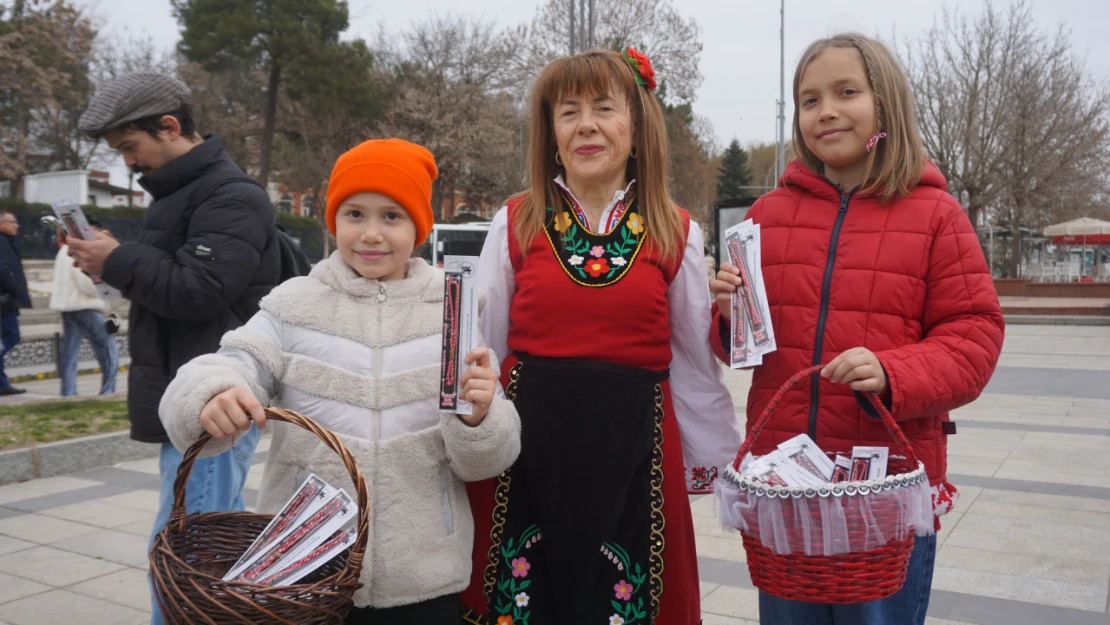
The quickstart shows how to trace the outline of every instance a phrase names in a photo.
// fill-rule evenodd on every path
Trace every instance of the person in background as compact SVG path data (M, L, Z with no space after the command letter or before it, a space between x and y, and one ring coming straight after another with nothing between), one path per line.
M245 324L259 309L259 302L281 279L281 252L272 205L265 191L248 177L227 155L217 135L201 136L193 119L189 88L172 76L153 73L132 73L99 86L77 126L82 133L105 141L139 177L138 182L153 198L137 238L122 243L103 231L92 241L70 239L70 254L83 271L119 290L131 303L129 326L130 356L128 406L132 440L160 444L161 491L159 509L152 528L150 543L166 524L173 504L173 485L182 456L170 442L157 413L160 400L179 368L197 356L217 352L222 335ZM239 438L234 449L195 462L186 490L187 513L244 510L242 490L260 434L256 428ZM152 625L163 623L159 607L152 597Z
M0 396L17 395L27 391L12 386L4 370L4 358L21 340L18 317L20 308L31 308L31 302L18 245L19 224L15 215L8 211L0 209Z
M53 283L49 308L61 313L63 332L58 367L61 386L61 396L65 397L77 395L77 376L79 353L82 337L89 341L102 373L101 395L111 394L115 392L118 363L118 346L105 327L106 306L91 278L74 266L64 234L59 234L60 249L56 257L53 274ZM100 223L90 218L89 223L94 232L101 232Z

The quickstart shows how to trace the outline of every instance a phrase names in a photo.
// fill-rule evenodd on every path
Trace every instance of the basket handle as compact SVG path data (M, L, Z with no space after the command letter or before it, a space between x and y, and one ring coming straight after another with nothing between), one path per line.
M358 533L351 552L359 554L364 552L368 540L369 518L369 496L365 481L351 452L339 439L336 434L321 426L310 418L289 410L265 408L264 412L268 420L287 422L309 431L317 436L341 458L355 486L358 509L357 525ZM204 432L190 447L184 455L174 483L174 502L167 525L179 533L183 532L186 514L185 504L186 486L195 461L201 450L212 437L208 432Z
M744 440L732 465L734 470L739 471L742 460L747 454L764 428L768 423L782 398L801 381L821 371L825 365L814 365L797 373L784 383L764 408L762 413L752 428L751 433ZM918 461L909 442L904 433L882 401L876 393L868 391L863 394L877 412L893 440L898 451L908 458L913 466L917 467Z

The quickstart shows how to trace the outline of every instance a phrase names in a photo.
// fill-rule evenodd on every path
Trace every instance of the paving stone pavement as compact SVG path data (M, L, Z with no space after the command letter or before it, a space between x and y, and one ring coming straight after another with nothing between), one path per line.
M981 399L953 414L960 432L950 439L949 475L962 492L957 509L943 520L927 625L1110 625L1110 327L1010 326L999 371ZM157 501L157 460L150 459L59 477L0 486L0 625L43 625L77 617L99 625L138 625L149 620L149 596L146 589L146 542ZM711 497L693 497L692 502L697 538L705 625L751 625L758 622L758 595L751 585L738 535L722 530L713 515ZM254 502L269 441L264 437L247 483L246 500ZM725 377L738 407L743 408L750 374L728 371Z
M0 397L0 414L4 405L16 405L59 398L61 381L56 378L29 381L14 384L15 387L25 390L24 394ZM78 397L74 400L89 399L95 397L99 392L102 385L102 376L98 374L78 375L77 382ZM120 394L126 394L128 387L128 371L118 371L116 379L116 392ZM94 362L81 362L78 370L90 370L98 364ZM42 371L40 367L26 369L26 371ZM7 372L13 376L18 373L10 370ZM126 358L123 364L127 364L131 361Z

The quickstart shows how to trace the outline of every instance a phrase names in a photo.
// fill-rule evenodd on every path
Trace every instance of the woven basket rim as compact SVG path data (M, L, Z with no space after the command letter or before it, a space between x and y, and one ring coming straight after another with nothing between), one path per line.
M909 472L891 475L873 480L844 482L821 487L805 486L771 486L740 475L730 464L725 467L723 478L739 490L770 498L802 498L860 496L896 489L912 487L929 480L923 463L919 460L917 468Z

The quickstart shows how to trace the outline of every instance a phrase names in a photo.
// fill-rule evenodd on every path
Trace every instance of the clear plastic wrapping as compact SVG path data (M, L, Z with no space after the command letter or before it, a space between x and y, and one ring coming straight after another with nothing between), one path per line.
M822 487L773 487L742 477L730 466L715 486L715 500L718 517L724 527L738 529L777 554L804 554L808 556L829 556L868 551L882 547L892 539L905 537L912 531L919 536L934 534L934 517L929 484L922 464L912 471L869 481L832 484Z

